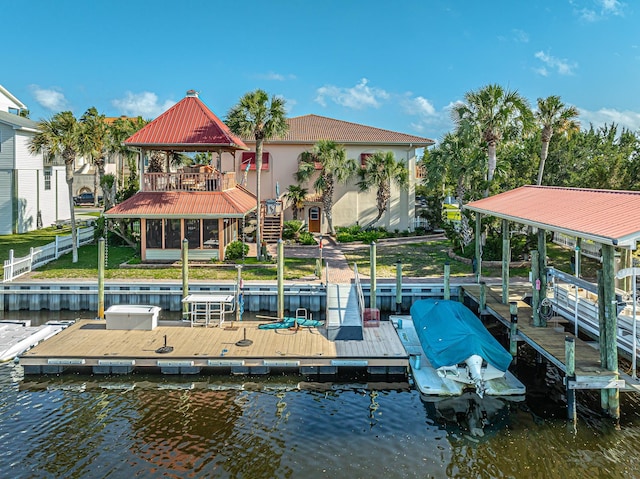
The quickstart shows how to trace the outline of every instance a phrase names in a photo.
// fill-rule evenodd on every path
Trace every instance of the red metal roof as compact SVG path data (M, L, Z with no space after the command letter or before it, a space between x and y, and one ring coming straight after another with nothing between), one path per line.
M198 150L203 151L207 148L215 149L220 147L233 150L249 150L242 140L231 132L227 126L199 99L195 93L190 91L186 97L124 141L125 145L132 146L164 148L172 147L177 150L181 151Z
M469 203L464 208L484 214L509 220L523 224L593 240L599 243L635 247L635 243L640 237L640 191L602 190L540 186L524 186L513 190Z
M109 218L201 218L242 217L256 208L256 197L241 187L217 192L185 192L181 191L159 192L140 192L105 212L105 216Z

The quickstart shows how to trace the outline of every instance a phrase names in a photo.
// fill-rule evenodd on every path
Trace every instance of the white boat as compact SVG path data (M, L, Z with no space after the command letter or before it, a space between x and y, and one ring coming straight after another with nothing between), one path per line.
M12 360L24 352L61 331L74 322L72 321L50 321L43 325L39 326L31 326L30 320L0 320L0 362Z

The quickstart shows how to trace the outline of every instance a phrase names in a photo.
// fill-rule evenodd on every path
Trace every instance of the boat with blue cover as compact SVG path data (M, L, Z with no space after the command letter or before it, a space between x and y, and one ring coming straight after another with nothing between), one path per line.
M392 317L402 342L412 358L411 369L418 388L425 394L450 395L461 395L465 389L473 388L480 397L486 395L516 395L525 393L525 387L508 370L512 358L509 352L493 337L474 313L461 303L450 300L425 299L414 302L410 310L410 318Z

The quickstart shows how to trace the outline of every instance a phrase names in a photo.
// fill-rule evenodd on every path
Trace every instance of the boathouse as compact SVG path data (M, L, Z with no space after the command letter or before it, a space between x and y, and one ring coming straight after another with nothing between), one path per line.
M246 217L256 208L256 197L236 182L235 151L249 149L199 98L196 91L190 90L182 100L126 140L124 145L139 149L140 192L105 212L105 218L114 221L126 219L139 221L142 261L180 260L182 240L186 238L189 244L189 258L196 260L224 259L225 246L235 240L241 239ZM211 163L172 170L170 159L175 155L184 152L212 153ZM150 172L145 168L154 152L163 152L167 160L164 172ZM235 166L227 170L222 167L226 163ZM229 157L229 162L222 161L224 157Z
M463 208L476 213L475 254L480 266L482 261L482 230L481 221L483 216L490 216L501 219L503 240L502 257L502 303L509 303L509 274L511 227L513 223L537 230L537 250L531 253L531 270L533 326L542 327L547 326L540 314L541 300L547 297L548 280L555 274L575 285L576 299L580 288L595 298L599 328L598 336L601 366L610 372L614 382L618 377L618 300L620 291L616 289L616 273L620 270L632 266L631 252L635 250L640 234L640 192L542 186L524 186L516 189L469 203ZM575 276L558 273L547 265L546 241L548 233L567 236L575 238ZM599 248L602 266L597 284L591 284L579 277L581 252L581 245L584 240L595 243ZM619 417L619 388L602 389L602 405L613 417ZM481 267L477 267L477 281L481 284Z

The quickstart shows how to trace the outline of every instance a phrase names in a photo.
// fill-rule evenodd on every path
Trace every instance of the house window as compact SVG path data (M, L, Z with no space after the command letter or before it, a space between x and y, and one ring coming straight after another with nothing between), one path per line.
M219 240L218 219L204 219L202 223L203 223L203 249L218 249L219 245Z
M146 248L152 249L157 248L162 248L162 220L156 220L150 219L146 221Z
M181 233L180 229L181 225L181 219L164 219L164 225L165 249L181 249Z
M188 245L189 249L196 249L200 248L200 219L186 219L185 222L185 237L188 241Z
M256 167L255 160L255 152L243 152L242 155L241 170L244 172L249 164L249 170L255 171ZM263 152L262 156L263 160L262 167L262 171L269 170L269 162L270 154L267 152Z
M360 158L360 163L362 168L365 168L368 160L373 154L371 153L361 153Z
M49 167L45 167L43 171L44 179L44 190L51 190L51 181L52 169Z

